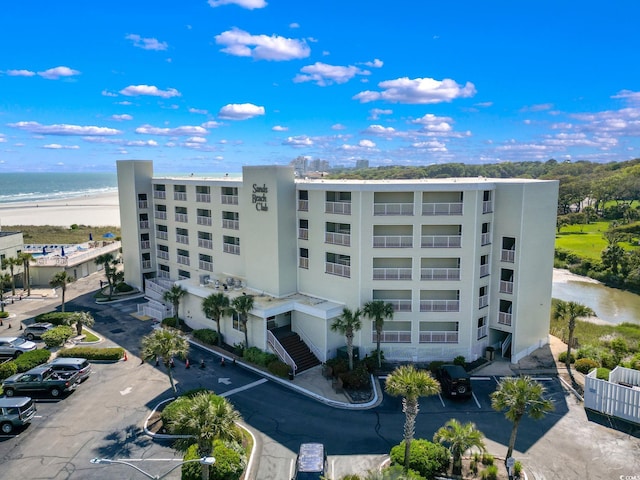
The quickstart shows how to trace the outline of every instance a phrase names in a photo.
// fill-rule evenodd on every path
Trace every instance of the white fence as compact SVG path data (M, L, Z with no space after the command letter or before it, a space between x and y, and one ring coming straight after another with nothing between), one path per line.
M609 381L597 379L595 370L589 373L585 379L584 406L588 409L636 423L640 423L640 371L617 366L609 375Z

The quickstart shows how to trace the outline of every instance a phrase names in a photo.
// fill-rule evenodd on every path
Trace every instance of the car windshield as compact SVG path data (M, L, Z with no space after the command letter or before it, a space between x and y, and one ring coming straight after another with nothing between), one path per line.
M13 346L17 346L21 345L27 341L21 338L17 338L11 342Z

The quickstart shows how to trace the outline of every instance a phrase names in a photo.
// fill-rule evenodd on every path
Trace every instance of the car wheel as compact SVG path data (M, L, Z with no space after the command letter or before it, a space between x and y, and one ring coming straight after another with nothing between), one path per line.
M14 358L18 358L23 352L19 350L17 350L14 354Z
M51 397L56 397L56 398L60 396L61 395L61 391L59 388L55 387L50 390Z
M30 333L26 335L26 337L29 341L33 341L35 337L34 336L32 333Z
M15 393L13 389L9 388L10 389L5 388L4 390L4 394L8 397L13 397Z
M464 385L458 385L456 389L457 393L462 395L467 393L467 387Z
M9 422L6 422L1 424L0 429L4 434L11 434L13 431L13 424Z

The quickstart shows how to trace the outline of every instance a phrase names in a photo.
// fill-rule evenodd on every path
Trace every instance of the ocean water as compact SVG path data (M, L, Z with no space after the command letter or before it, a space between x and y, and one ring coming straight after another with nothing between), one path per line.
M0 204L53 200L105 193L117 192L117 178L116 173L10 173L2 172L0 176Z

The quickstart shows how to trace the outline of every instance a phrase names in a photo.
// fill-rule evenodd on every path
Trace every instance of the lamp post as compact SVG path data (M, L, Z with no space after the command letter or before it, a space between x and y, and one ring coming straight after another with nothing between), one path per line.
M128 459L128 461L116 459L94 458L90 460L90 464L122 464L130 467L136 470L148 478L154 480L159 480L164 478L174 470L183 465L189 463L197 462L201 464L210 466L215 463L215 457L204 457L200 458L183 461L179 460L169 459L166 461L179 461L179 463L174 466L162 475L152 475L130 462L137 461L141 461L144 459Z

